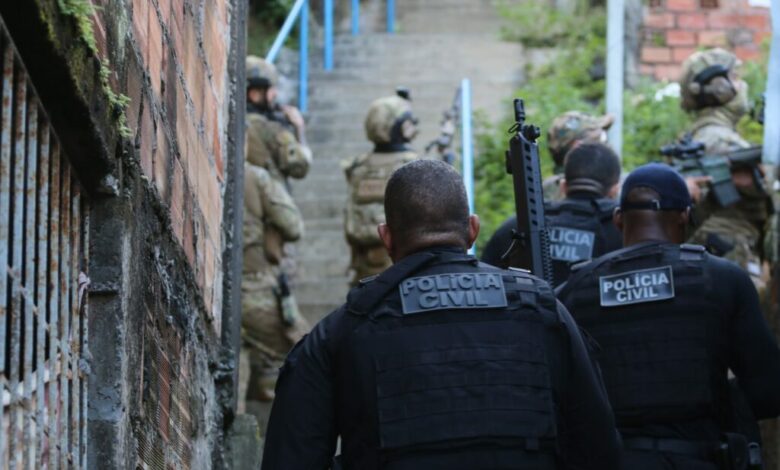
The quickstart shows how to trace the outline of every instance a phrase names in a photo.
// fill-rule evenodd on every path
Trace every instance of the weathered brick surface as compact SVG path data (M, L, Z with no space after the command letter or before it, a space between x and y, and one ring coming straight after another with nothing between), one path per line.
M213 308L221 302L214 295L213 285L221 268L220 250L223 203L224 161L228 116L224 115L228 96L227 59L230 46L230 20L227 0L209 0L206 5L197 0L133 0L127 9L133 44L141 60L140 71L128 73L127 93L132 102L128 110L128 121L138 147L142 170L149 181L153 183L163 203L168 205L174 235L183 247L199 285L205 305L213 317L220 313ZM105 21L113 21L100 14L96 16L96 29L101 42L105 43ZM144 104L139 118L139 102Z
M647 75L664 80L676 79L675 73L679 72L679 67L686 58L698 49L718 46L730 48L743 60L755 60L760 54L760 45L771 34L768 8L751 7L746 0L722 0L718 8L701 8L698 0L666 0L660 7L646 8L642 33L643 43L640 52L640 74Z

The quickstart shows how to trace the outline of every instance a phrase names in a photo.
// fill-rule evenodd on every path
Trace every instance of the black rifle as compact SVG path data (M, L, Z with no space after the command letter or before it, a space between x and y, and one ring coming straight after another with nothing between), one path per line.
M440 133L438 137L430 142L425 148L425 153L429 154L434 147L442 160L451 165L454 164L456 157L453 147L454 137L456 132L458 120L460 116L460 87L456 91L451 107L443 112L443 116L440 125Z
M529 270L535 275L552 283L552 268L549 245L549 236L546 226L540 163L536 140L541 134L539 127L525 123L525 112L523 99L514 99L515 123L509 131L513 136L509 142L509 149L506 153L506 167L513 179L517 220L517 230L513 231L513 243L503 257L509 259L509 266Z
M762 147L751 147L720 155L705 155L704 144L693 140L690 133L675 144L665 146L660 149L661 154L669 158L669 163L685 177L690 176L709 176L711 180L710 186L716 200L720 206L727 207L739 201L740 197L731 177L731 169L746 168L752 170L754 183L758 189L764 190L763 178L759 165L761 161Z

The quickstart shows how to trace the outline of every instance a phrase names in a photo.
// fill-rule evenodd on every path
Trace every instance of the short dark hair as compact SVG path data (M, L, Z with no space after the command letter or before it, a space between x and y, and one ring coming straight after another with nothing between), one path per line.
M583 143L576 146L566 154L564 172L567 185L572 186L578 180L591 180L597 182L602 188L601 194L606 195L613 186L619 182L621 169L619 157L608 145L601 143Z
M387 184L384 201L386 221L395 240L400 245L422 239L455 234L463 238L465 245L469 240L469 208L465 189L460 174L447 163L437 160L416 160L402 166L393 173Z

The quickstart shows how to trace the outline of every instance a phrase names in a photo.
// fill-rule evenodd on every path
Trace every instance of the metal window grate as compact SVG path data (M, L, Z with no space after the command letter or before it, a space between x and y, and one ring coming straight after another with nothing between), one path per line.
M88 279L85 273L88 241L88 203L42 107L4 24L0 19L0 50L2 71L0 119L0 397L2 404L0 419L0 469L43 468L86 468L86 374L81 362L81 353L87 348L87 329L85 295Z

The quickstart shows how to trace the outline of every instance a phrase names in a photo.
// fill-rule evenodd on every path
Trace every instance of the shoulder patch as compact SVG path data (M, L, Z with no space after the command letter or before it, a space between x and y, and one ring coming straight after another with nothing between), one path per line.
M611 307L667 300L675 297L674 281L671 266L632 271L606 276L599 277L600 303L601 307Z
M403 314L410 314L449 309L482 309L502 308L507 306L505 287L500 273L451 273L418 277L405 279L399 285Z

